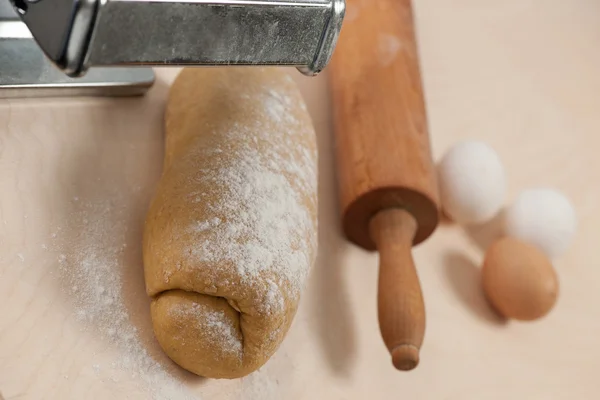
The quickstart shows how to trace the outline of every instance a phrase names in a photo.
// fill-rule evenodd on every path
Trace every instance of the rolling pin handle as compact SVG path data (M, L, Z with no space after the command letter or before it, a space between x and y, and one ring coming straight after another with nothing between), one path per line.
M425 329L425 308L419 280L411 253L413 241L417 227L417 223L414 217L406 210L399 208L392 208L379 212L371 218L369 228L371 237L375 243L380 255L380 265L378 291L378 314L381 333L384 341L392 357L393 364L397 369L407 371L416 367L419 362L419 351L423 340Z

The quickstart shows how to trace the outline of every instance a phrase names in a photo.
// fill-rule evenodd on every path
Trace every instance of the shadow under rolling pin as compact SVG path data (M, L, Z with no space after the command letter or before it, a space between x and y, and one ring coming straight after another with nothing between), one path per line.
M439 213L437 186L430 148L424 101L413 22L411 2L407 0L347 0L347 16L330 68L334 114L339 187L344 232L349 240L368 250L378 250L380 258L378 297L378 311L380 330L395 367L401 370L414 369L419 362L419 352L425 334L425 308L419 280L411 254L411 247L425 240L437 228Z

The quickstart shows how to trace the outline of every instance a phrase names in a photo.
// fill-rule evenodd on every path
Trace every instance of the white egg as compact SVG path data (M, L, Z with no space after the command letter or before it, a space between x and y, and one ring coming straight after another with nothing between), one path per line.
M505 216L505 234L533 244L543 251L549 258L554 259L563 254L570 244L575 233L577 224L575 212L569 200L561 193L552 189L537 188L526 190L520 193L512 205L507 208Z
M447 216L462 224L473 224L486 222L494 217L502 207L506 192L506 181L504 168L496 152L487 144L477 141L464 141L453 146L444 156L438 166L438 177L442 207Z

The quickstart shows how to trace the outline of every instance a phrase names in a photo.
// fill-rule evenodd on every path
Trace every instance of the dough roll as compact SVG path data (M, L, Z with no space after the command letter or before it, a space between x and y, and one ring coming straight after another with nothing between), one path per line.
M246 375L262 366L278 348L289 328L297 309L304 282L316 255L317 239L317 154L315 133L301 95L291 78L279 69L251 67L185 68L172 85L166 113L166 143L164 169L146 218L143 249L146 289L152 298L151 312L155 334L159 343L170 358L185 369L202 376L216 378L234 378Z

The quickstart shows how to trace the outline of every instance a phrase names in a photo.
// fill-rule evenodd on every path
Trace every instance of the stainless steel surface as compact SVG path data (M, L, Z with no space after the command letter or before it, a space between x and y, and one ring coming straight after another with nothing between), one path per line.
M345 0L332 0L332 10L330 18L324 30L324 33L312 64L305 66L298 67L299 70L306 75L314 75L323 70L329 62L333 54L342 26L343 20L345 13Z
M325 66L333 50L344 11L344 0L201 0L177 2L170 1L110 0L100 6L89 54L89 65L117 65L121 64L158 65L284 65L300 67L305 74L316 74Z
M0 20L13 19L18 19L17 15L13 9L11 3L6 0L0 0Z
M32 38L24 23L17 21L10 21L2 20L0 24L0 98L31 97L62 96L127 96L144 94L154 81L154 74L150 68L92 68L84 77L76 78L70 78L49 61L38 45Z
M18 20L10 20L4 21L0 20L0 40L21 38L22 39L32 38L31 34L26 25Z
M27 2L22 18L45 53L67 74L75 76L85 73L86 69L93 66L144 65L279 65L294 66L307 75L317 74L326 66L334 49L345 11L345 0L86 0L40 0L35 2ZM18 3L27 0L11 0Z
M88 48L93 25L96 18L97 0L40 0L36 1L20 0L11 0L15 7L22 9L20 17L26 24L41 48L48 57L68 75L75 76L80 74Z
M154 77L152 70L138 66L225 65L277 65L294 66L307 75L316 75L327 65L335 47L345 11L345 0L9 0L0 0L0 97L75 95L120 95L141 94L152 84Z

